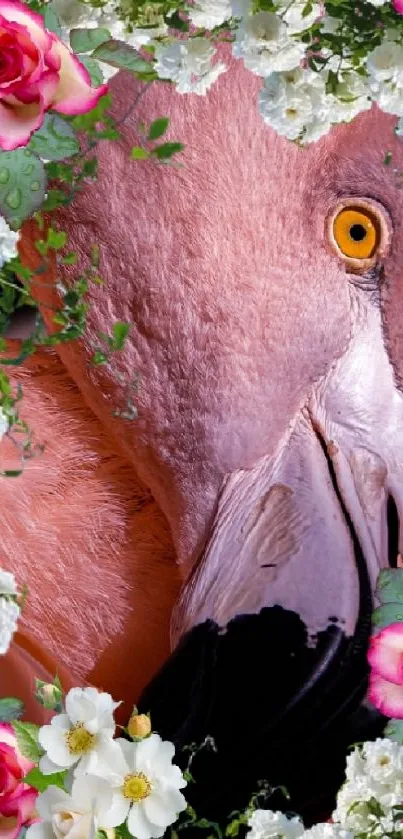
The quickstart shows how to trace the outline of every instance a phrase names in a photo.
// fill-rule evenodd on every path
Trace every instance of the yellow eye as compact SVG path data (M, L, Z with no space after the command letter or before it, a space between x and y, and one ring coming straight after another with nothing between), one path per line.
M343 255L349 258L359 260L373 257L381 241L381 231L379 222L375 214L373 214L365 208L346 207L340 211L334 220L333 225L333 234L335 242Z

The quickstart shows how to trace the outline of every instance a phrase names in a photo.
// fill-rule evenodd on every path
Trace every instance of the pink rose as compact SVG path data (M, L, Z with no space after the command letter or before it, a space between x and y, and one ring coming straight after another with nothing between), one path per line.
M402 15L403 13L403 0L393 0L393 5L397 13Z
M371 638L368 654L368 660L371 667L369 694L370 701L384 714L389 717L403 719L403 623L397 622L386 627Z
M27 144L32 133L41 126L46 111L50 108L61 113L71 115L80 114L92 109L107 89L106 84L93 90L88 72L68 47L59 40L57 36L45 29L42 17L30 10L17 0L0 0L0 149L9 151Z
M34 765L20 753L12 726L5 723L0 723L0 834L3 839L16 839L22 827L36 821L35 805L38 792L22 782L23 778Z

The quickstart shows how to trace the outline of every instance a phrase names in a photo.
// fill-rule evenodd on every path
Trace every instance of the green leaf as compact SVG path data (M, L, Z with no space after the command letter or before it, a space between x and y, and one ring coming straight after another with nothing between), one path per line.
M136 50L123 42L114 40L110 40L97 47L93 53L92 57L97 59L119 69L124 69L133 72L149 72L153 69L151 64L143 59Z
M156 155L160 159L169 159L175 154L183 150L185 146L181 143L177 142L168 142L157 147L152 150L152 154Z
M166 131L168 127L169 123L169 118L164 117L156 120L151 124L148 135L148 139L151 141L155 140L161 137Z
M80 63L84 65L88 72L90 76L92 85L95 87L98 87L102 85L104 80L101 68L98 62L90 57L82 55L84 56L80 56Z
M398 603L386 603L377 608L373 613L372 618L372 625L378 630L394 623L403 621L403 605Z
M61 772L48 775L44 775L39 769L38 767L33 767L24 778L24 782L41 792L43 792L51 785L64 789L65 778L67 774L67 770Z
M43 162L26 147L9 152L0 152L0 214L4 215L9 224L18 227L37 210L40 208L45 194L47 180Z
M24 705L20 700L13 697L6 697L0 699L0 722L10 722L15 720L21 717L23 713L24 709Z
M141 147L133 147L131 150L131 158L134 160L141 160L148 159L149 157L149 152Z
M51 113L47 113L45 117L44 121L40 129L33 134L28 147L34 154L51 161L57 161L66 159L78 153L80 149L73 129L70 124L57 114Z
M130 324L120 322L116 322L113 326L112 330L113 336L112 346L113 350L119 350L123 349L126 338L130 330Z
M391 719L388 723L384 731L384 736L401 744L403 744L403 720L397 719Z
M403 604L403 569L398 568L394 569L383 569L378 576L376 590L376 595L381 604L392 603L399 603Z
M53 3L48 3L45 7L39 10L39 14L43 17L44 21L45 28L50 31L61 37L62 33L62 30L59 18L52 4Z
M38 741L39 726L31 723L24 723L17 721L12 723L19 748L23 755L29 759L37 763L43 753Z
M49 227L47 239L47 243L48 247L55 250L59 250L64 247L67 241L67 233L64 231L58 231Z
M107 357L102 351L98 350L96 351L95 351L91 359L91 362L96 365L100 365L104 364L108 362L108 358Z
M84 29L75 28L70 31L70 45L73 51L77 54L91 52L104 43L110 40L111 34L106 28Z

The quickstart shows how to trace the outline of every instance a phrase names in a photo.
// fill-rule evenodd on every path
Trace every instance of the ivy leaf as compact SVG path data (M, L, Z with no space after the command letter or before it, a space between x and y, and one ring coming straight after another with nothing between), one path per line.
M24 709L24 705L20 700L13 697L7 697L0 699L0 722L10 722L15 720L22 716Z
M51 785L64 789L65 778L67 774L67 770L57 773L46 775L43 774L38 767L33 767L24 778L24 782L28 784L40 792L43 792Z
M130 324L125 323L121 322L116 322L113 326L112 330L113 334L113 338L111 344L111 348L114 350L122 350L124 346L125 341L130 329Z
M397 719L391 719L388 723L384 731L384 736L401 744L403 744L403 720Z
M10 226L17 228L37 210L41 207L45 193L47 180L43 162L26 147L9 152L0 152L0 214L4 215Z
M403 604L403 570L399 568L394 569L383 569L378 576L376 590L376 595L381 604L392 603L399 603Z
M88 72L90 76L91 82L94 87L98 87L102 85L104 81L102 71L100 67L98 62L90 57L84 55L80 57L80 63L84 65Z
M51 32L55 33L60 38L62 34L62 30L59 18L52 4L53 3L49 3L43 8L38 10L38 13L43 17L44 21L45 28Z
M162 160L169 159L174 155L184 149L184 144L177 142L168 142L153 149L152 152L157 158Z
M106 28L84 29L75 28L70 31L70 45L73 51L77 54L91 52L105 42L109 41L111 37L111 33Z
M156 120L151 124L148 135L148 139L151 141L158 139L165 133L168 127L169 123L169 118L165 117Z
M97 59L119 69L124 69L133 72L143 72L147 73L153 70L152 64L144 60L136 50L123 42L115 40L109 40L97 47L91 56Z
M131 158L134 160L144 160L149 158L149 152L141 147L133 147L131 150Z
M13 721L13 726L19 749L24 756L36 763L38 762L43 752L39 744L38 739L39 726L32 723Z
M403 604L395 603L386 603L377 608L373 613L372 618L372 626L378 630L395 623L403 621Z
M35 154L48 160L57 161L63 160L72 156L78 153L80 149L74 130L71 125L59 116L53 113L47 113L45 117L44 121L40 129L33 134L28 147Z

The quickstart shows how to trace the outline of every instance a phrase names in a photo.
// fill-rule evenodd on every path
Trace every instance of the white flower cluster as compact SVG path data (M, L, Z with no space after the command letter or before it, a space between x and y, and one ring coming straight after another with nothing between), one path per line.
M38 766L44 775L68 770L64 789L51 785L37 799L36 808L41 820L28 828L26 839L88 839L100 831L113 836L113 828L126 824L128 830L135 839L156 839L163 836L167 827L176 821L180 812L186 808L186 801L180 790L187 785L180 770L172 761L175 749L172 743L163 741L156 732L134 742L120 738L114 739L115 729L114 712L119 703L115 703L110 695L90 688L72 688L66 696L65 713L54 716L50 724L39 729L39 742L45 753Z
M6 654L10 646L12 639L17 627L17 623L20 615L20 608L17 601L18 593L15 579L13 574L0 569L0 655ZM0 416L0 425L3 422Z
M345 825L354 833L367 832L380 836L393 828L392 807L403 803L403 746L388 739L377 739L376 741L365 743L361 749L357 747L347 758L346 781L338 794L337 807L333 815L333 819ZM370 804L374 800L379 804L385 815L379 823Z
M235 34L232 47L234 56L242 60L249 70L263 79L263 87L259 99L259 107L263 120L280 134L291 140L307 143L315 141L327 133L334 124L349 121L376 102L382 110L402 118L397 131L403 134L403 46L398 40L398 31L385 30L383 42L368 55L363 57L359 68L347 56L342 59L323 50L320 57L326 61L317 71L308 68L307 47L300 36L318 21L323 32L335 34L340 27L340 21L327 15L323 3L300 0L275 0L275 11L253 11L252 0L194 0L188 5L185 0L182 11L186 12L190 24L199 29L191 38L176 38L163 20L151 28L135 28L131 33L117 17L113 0L108 0L102 9L95 9L77 0L51 0L63 26L65 38L72 27L106 27L115 39L123 40L137 49L146 44L154 48L155 69L161 79L173 81L179 93L193 93L204 95L227 67L217 59L216 50L211 41L214 30L230 21ZM329 73L338 74L336 88L329 91ZM367 0L375 6L381 6L390 0ZM117 71L102 64L108 77Z
M392 808L398 805L402 807L403 797L403 746L389 739L378 739L373 742L366 742L361 747L357 747L348 755L346 765L346 780L338 795L336 809L332 816L332 823L318 824L305 831L302 821L297 817L288 817L282 813L268 810L256 810L249 819L248 839L350 839L365 834L382 839L395 831L399 831L401 814L394 814Z
M11 230L3 216L0 216L0 268L13 258L18 255L17 246L20 236L20 232Z

